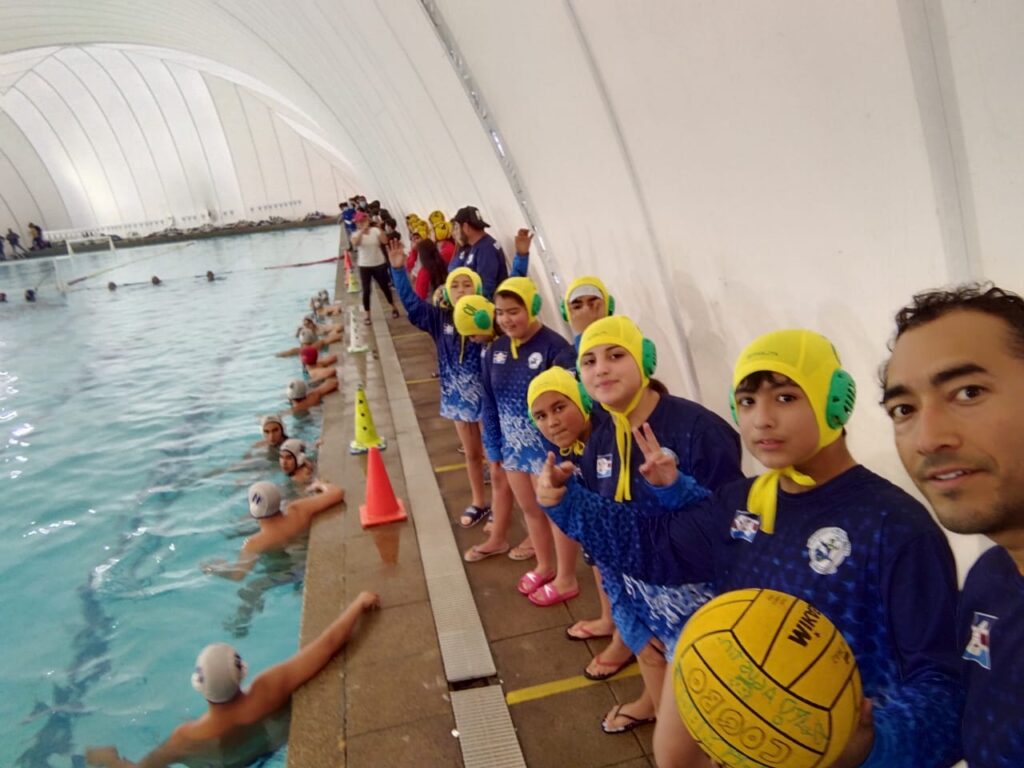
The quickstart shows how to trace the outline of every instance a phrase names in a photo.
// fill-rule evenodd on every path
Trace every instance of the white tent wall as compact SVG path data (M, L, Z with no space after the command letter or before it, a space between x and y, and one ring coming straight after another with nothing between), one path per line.
M0 8L0 51L20 51L0 66L0 89L41 60L29 48L102 43L123 60L132 43L179 52L178 63L202 71L219 116L243 207L311 194L337 199L359 191L381 199L396 216L477 203L506 248L528 212L545 240L535 245L533 269L548 303L548 321L566 281L587 271L602 275L613 288L621 312L632 315L660 347L659 377L678 393L695 396L724 415L731 363L743 345L760 332L783 326L811 326L832 338L860 387L860 406L849 428L854 452L865 463L908 488L892 445L891 429L876 402L878 365L885 359L893 312L917 290L978 277L1024 290L1024 268L1015 253L1024 233L1024 109L1019 74L1024 68L1024 6L1015 0L881 0L852 4L799 0L630 0L486 0L299 0L286 6L272 0L93 2L10 0ZM17 181L39 172L40 160L25 157L28 141L0 114L0 176L15 186L1 191L13 215L76 218L88 202L68 188L95 160L64 158L53 183ZM147 184L118 133L147 216L163 197L196 196L192 177L218 176L211 193L218 199L234 195L223 145L212 146L198 118L199 147L159 194ZM962 571L978 552L979 540L955 541ZM218 66L245 74L248 84L228 81ZM102 205L128 205L108 187ZM280 137L285 124L302 137L301 154L293 137ZM144 124L146 142L160 142L159 131ZM153 163L167 161L152 145Z

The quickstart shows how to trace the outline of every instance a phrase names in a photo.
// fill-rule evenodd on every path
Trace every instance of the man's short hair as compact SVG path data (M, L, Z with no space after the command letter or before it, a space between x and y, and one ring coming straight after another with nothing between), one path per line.
M955 311L976 311L1002 319L1009 327L1011 334L1011 344L1015 354L1024 358L1024 298L1015 293L999 288L990 283L967 283L948 290L928 291L916 294L910 303L898 311L895 317L896 331L890 349L905 332L929 323Z

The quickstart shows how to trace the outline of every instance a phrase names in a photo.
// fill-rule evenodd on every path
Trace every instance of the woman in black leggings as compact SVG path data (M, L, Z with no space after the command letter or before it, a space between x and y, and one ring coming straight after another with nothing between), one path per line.
M356 254L362 288L362 302L365 313L364 323L368 326L371 322L369 309L372 286L371 280L375 280L392 308L392 317L397 318L399 314L393 298L389 282L388 264L384 252L383 247L386 242L386 237L380 228L373 225L365 212L359 211L354 218L357 228L351 239Z

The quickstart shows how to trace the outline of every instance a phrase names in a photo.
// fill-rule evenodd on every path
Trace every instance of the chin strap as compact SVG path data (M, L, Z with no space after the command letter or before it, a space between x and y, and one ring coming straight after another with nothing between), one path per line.
M639 404L647 388L646 383L637 392L623 411L616 411L606 407L613 420L615 431L616 444L620 464L615 493L614 501L631 501L631 487L630 483L631 467L632 437L629 415Z
M770 470L756 478L749 491L747 501L747 511L759 516L761 521L760 529L767 534L773 534L777 508L778 490L780 478L784 476L803 487L813 487L816 483L811 477L798 471L791 466L780 470Z

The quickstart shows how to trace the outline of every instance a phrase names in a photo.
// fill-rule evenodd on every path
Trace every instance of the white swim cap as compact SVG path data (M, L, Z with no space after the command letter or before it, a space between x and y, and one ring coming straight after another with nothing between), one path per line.
M278 424L283 430L284 426L282 418L277 414L271 414L262 417L260 423L261 429L266 427L269 424Z
M299 400L305 398L308 393L306 382L300 379L290 381L286 389L286 397L290 400Z
M280 491L271 481L259 481L250 486L248 493L249 509L250 516L257 519L270 517L280 512L281 498Z
M226 703L235 697L240 689L240 685L247 672L247 666L233 647L223 642L206 646L197 657L194 671L191 678L192 685L209 703Z
M329 293L327 289L321 289L318 295L325 303L329 302L330 298Z
M296 462L297 467L303 466L307 460L304 452L305 448L304 444L301 440L294 438L289 438L280 445L279 451L288 453L292 455Z
M310 329L303 327L299 332L299 340L302 345L311 345L315 343L317 339L315 333Z

